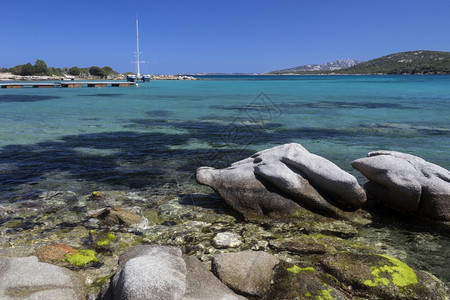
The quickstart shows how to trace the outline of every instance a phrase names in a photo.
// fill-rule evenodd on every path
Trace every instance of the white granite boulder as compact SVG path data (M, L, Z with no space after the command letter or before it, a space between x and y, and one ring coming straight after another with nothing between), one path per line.
M21 299L34 300L50 299L73 300L81 300L86 299L86 293L81 279L72 271L65 268L45 263L38 262L37 256L14 258L0 257L0 299L8 300L17 300Z
M132 300L182 299L186 289L186 266L182 256L181 250L177 248L164 246L137 246L126 251L120 256L118 270L108 285L102 288L101 299L128 300Z
M412 213L438 220L450 220L450 172L440 166L430 163L419 157L399 152L391 151L377 151L368 153L368 157L355 160L351 165L370 180L365 186L368 194L378 201L390 207L403 212Z
M226 300L237 300L246 299L237 295L227 287L209 271L208 271L198 259L194 257L183 256L179 248L164 246L160 246L140 245L127 250L119 257L119 265L116 273L108 283L103 286L99 298L103 300L124 300L128 299L137 300L164 300L168 299L199 300L207 300L211 299Z
M365 191L360 187L355 177L341 169L333 163L321 157L309 152L299 144L293 143L279 146L259 152L246 159L239 161L224 169L216 169L208 167L202 167L197 170L196 177L197 182L211 187L215 191L232 207L241 213L248 219L259 219L263 217L283 217L293 215L304 208L329 216L337 217L341 216L342 210L354 210L361 207L366 201Z

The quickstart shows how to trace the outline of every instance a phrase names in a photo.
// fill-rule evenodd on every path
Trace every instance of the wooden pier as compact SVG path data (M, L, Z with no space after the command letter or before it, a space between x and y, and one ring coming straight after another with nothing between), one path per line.
M138 85L134 82L90 82L68 81L60 81L62 82L46 83L37 83L33 82L25 83L0 83L0 87L9 89L26 88L71 88L94 87L128 87Z

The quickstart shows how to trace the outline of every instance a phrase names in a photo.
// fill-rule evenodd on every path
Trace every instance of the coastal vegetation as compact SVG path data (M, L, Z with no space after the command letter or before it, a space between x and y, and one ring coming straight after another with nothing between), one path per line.
M377 58L351 66L343 68L325 69L327 63L320 65L309 65L269 72L268 74L278 75L295 74L322 74L326 75L343 74L377 74L396 75L403 74L407 75L418 74L450 74L450 52L417 50L419 51L415 51L401 52L392 54ZM312 67L317 66L314 68L305 68Z
M341 74L386 74L390 75L403 74L450 74L450 52L432 51L409 51L392 54L361 63L352 67L345 69L337 70L336 73Z
M34 65L29 62L25 64L15 66L11 68L0 68L0 73L12 73L13 75L28 76L63 76L67 75L74 76L82 78L88 78L93 76L100 78L105 79L110 77L119 75L119 73L115 71L109 66L100 67L96 66L87 67L81 68L74 66L70 68L64 67L65 68L48 67L45 61L40 59L36 59Z

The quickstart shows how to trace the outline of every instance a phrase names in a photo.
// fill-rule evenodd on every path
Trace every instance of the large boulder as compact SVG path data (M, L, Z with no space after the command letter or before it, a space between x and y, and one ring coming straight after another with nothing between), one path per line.
M354 210L360 208L366 201L365 191L360 187L355 177L341 169L333 163L321 157L309 152L299 144L292 143L279 146L259 152L246 159L239 161L224 169L216 169L208 167L202 167L197 170L196 177L197 182L211 187L215 191L232 207L241 213L248 219L260 219L266 217L275 218L279 217L294 216L305 208L324 215L335 217L342 217L342 210Z
M430 163L419 157L399 152L391 151L377 151L368 153L368 157L355 160L351 165L370 180L365 186L367 193L376 200L390 207L403 212L411 213L439 220L450 220L450 172L440 166Z
M9 300L25 299L30 300L53 299L72 300L77 299L81 300L86 298L86 293L81 279L77 277L76 273L64 268L49 264L39 262L36 256L31 257L13 258L0 257L0 299Z
M182 257L181 250L177 248L164 246L138 246L128 250L121 255L119 259L119 266L117 272L110 281L109 286L102 287L101 298L106 299L123 300L128 299L139 300L150 299L154 300L159 299L181 299L185 293L186 289L186 265Z
M433 299L446 299L447 289L443 283L438 280L433 276L421 271L414 270L405 263L395 258L386 255L360 254L356 254L348 252L342 252L338 254L324 257L319 261L325 272L333 276L344 286L355 296L367 299L406 299L410 300Z
M243 251L245 252L231 253L226 253L220 254L214 257L212 263L212 270L221 281L234 290L242 294L260 297L264 296L270 285L273 275L273 269L280 261L274 256L264 252L256 251Z
M115 275L102 287L99 298L103 300L124 300L128 299L137 300L164 300L162 299L205 300L213 299L224 300L242 300L246 298L238 296L209 271L205 268L201 262L195 257L183 256L180 249L174 247L142 245L127 249L119 258L119 265Z
M322 256L316 264L312 265L301 261L294 265L284 261L276 266L272 285L262 300L285 299L391 299L415 300L430 299L447 299L448 291L445 285L433 276L425 272L414 270L405 263L395 258L386 255L366 254L357 254L349 252L340 252L339 254Z

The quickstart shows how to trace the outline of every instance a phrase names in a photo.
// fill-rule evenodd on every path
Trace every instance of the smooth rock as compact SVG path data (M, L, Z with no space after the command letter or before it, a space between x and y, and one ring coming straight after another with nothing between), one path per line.
M36 252L34 253L40 262L50 263L51 264L63 266L68 263L63 262L66 254L74 254L78 252L78 250L64 244L54 243L49 245L45 245L36 250Z
M100 220L100 222L108 226L119 225L129 226L139 224L145 220L140 216L135 214L127 210L117 207L112 208L106 208L90 216Z
M208 167L202 167L197 170L196 177L197 182L211 187L215 191L232 207L241 213L248 219L260 219L264 217L276 218L281 217L293 217L304 208L326 215L336 217L342 217L342 210L354 210L362 206L366 200L365 192L359 185L355 177L341 169L333 163L319 156L310 153L299 144L292 143L279 146L256 153L249 158L239 161L224 169L216 169Z
M377 151L368 153L368 157L355 160L351 165L370 180L365 186L368 194L375 199L394 209L404 212L412 213L438 220L450 220L450 172L440 166L430 163L419 157L399 152L391 151Z
M196 177L197 182L209 186L224 199L227 204L240 213L249 220L257 220L269 218L280 218L286 216L290 216L297 211L301 211L302 207L290 199L281 195L278 189L273 189L269 190L261 181L257 179L253 171L254 167L250 165L236 167L232 167L220 170L208 167L202 167L197 170Z
M186 292L183 297L183 300L212 300L210 299L219 300L245 300L245 298L236 294L223 283L211 272L206 269L200 260L192 256L183 256L186 266L187 271L186 276Z
M214 257L212 263L212 270L217 277L230 288L240 293L248 295L262 297L270 287L270 283L273 276L273 268L279 263L279 259L274 256L262 251L243 251L245 252L231 253L226 253L220 254Z
M101 299L129 300L160 299L181 299L185 293L186 289L186 265L182 257L181 250L177 248L164 246L139 246L128 249L120 256L118 270L108 285L102 288Z
M31 257L13 258L0 257L0 299L9 300L16 300L21 299L34 300L51 299L72 300L77 299L81 300L86 298L86 293L84 289L84 285L75 273L67 269L49 264L39 262L36 256Z
M239 247L242 243L241 238L238 234L230 232L222 232L220 233L219 233L213 238L212 243L214 247L219 249L226 248L234 248Z

